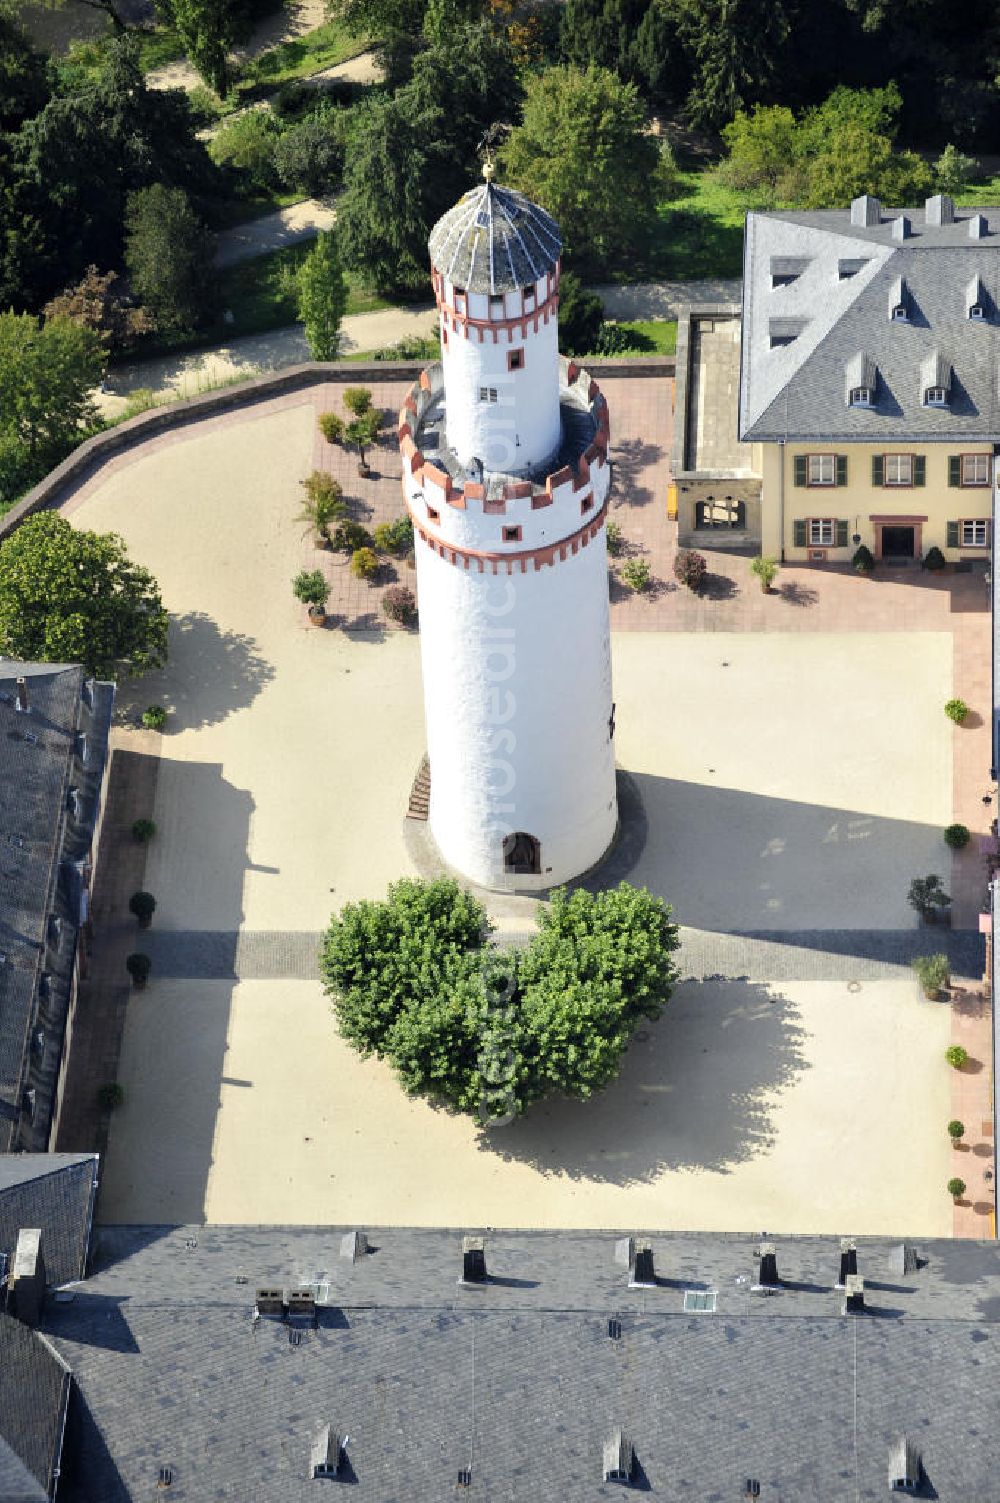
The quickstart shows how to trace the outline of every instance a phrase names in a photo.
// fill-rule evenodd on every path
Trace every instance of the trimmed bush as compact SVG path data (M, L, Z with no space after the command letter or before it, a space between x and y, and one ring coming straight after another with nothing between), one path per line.
M694 592L698 592L702 587L708 571L705 557L693 550L680 550L674 560L674 577Z
M344 419L334 412L327 412L320 415L318 422L319 429L324 439L331 444L338 444L343 441L344 431Z
M941 990L949 986L951 978L948 957L942 953L929 956L918 956L912 962L912 966L917 975L925 994L932 999L936 999Z
M147 729L156 731L164 728L167 718L167 711L162 705L151 705L141 714L142 725Z
M147 843L155 836L157 827L153 819L139 818L132 823L132 838L139 843Z
M759 580L762 592L766 593L770 592L774 580L779 570L778 560L772 557L758 556L751 561L751 571Z
M409 335L395 344L379 348L373 352L372 358L377 361L423 360L430 361L439 361L442 353L438 335L431 336Z
M624 535L619 524L612 522L608 522L605 529L607 550L609 555L613 557L620 556L624 548Z
M953 1045L948 1047L945 1052L946 1061L955 1069L960 1069L968 1062L968 1054L964 1047L959 1045Z
M133 893L129 901L129 911L138 919L141 926L146 927L151 920L157 906L155 897L147 891L139 890Z
M941 549L935 545L929 549L922 562L922 566L926 569L932 571L939 571L944 569L946 564L946 559Z
M961 823L954 823L944 829L944 839L947 845L954 850L961 850L968 844L971 837L969 829Z
M953 698L946 702L944 709L946 716L956 724L961 724L969 714L969 706L960 698Z
M956 1177L949 1180L947 1184L948 1193L952 1196L953 1200L958 1201L964 1194L966 1190L966 1183L960 1177Z
M411 624L416 617L416 598L413 591L404 586L396 585L387 589L382 600L382 610L390 620L406 625Z
M371 547L372 539L366 529L356 521L350 519L346 519L337 526L332 538L332 546L334 551L352 553L359 549Z
M623 583L633 592L642 593L648 590L652 581L651 571L648 562L643 559L629 559L622 565L621 576Z
M127 971L133 982L139 988L144 986L151 970L151 960L146 954L139 952L128 954L125 962Z
M97 1094L97 1098L100 1109L105 1112L110 1112L122 1106L125 1100L125 1094L122 1086L116 1082L100 1085Z
M371 547L364 546L356 549L351 556L350 566L352 575L357 579L369 580L376 574L380 566L378 556Z
M870 549L862 543L856 550L852 558L852 565L856 572L866 574L873 572L875 565L875 559Z
M964 1135L965 1130L964 1125L960 1120L954 1119L948 1122L947 1129L948 1133L954 1144L958 1143Z
M302 570L294 579L292 583L293 593L300 602L307 606L324 607L329 597L329 585L321 570L307 571Z
M404 515L391 522L379 524L374 530L374 545L379 551L401 556L410 552L414 545L413 523L409 515Z
M364 387L346 387L343 393L343 401L345 406L357 419L372 411L373 399L371 390Z

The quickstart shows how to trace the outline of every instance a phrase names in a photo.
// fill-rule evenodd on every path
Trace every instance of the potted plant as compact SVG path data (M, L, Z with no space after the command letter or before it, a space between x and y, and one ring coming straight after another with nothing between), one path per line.
M952 698L944 705L944 710L949 719L960 726L969 714L969 706L960 698Z
M953 850L962 850L968 845L970 838L970 831L966 826L960 823L954 823L945 828L943 833L946 844Z
M673 566L675 578L694 592L700 591L707 574L707 563L704 556L692 550L681 550L676 555Z
M351 519L345 519L339 523L333 535L332 544L334 551L352 553L361 548L370 547L373 539L362 525Z
M346 427L345 436L348 442L357 448L359 456L358 473L362 478L370 477L371 471L366 458L367 451L374 445L378 437L381 425L379 413L375 409L370 409L352 420Z
M629 589L636 593L644 593L649 589L652 579L650 567L646 559L629 559L623 565L621 571L621 578Z
M964 1135L964 1124L956 1119L952 1119L947 1126L947 1130L951 1140L953 1148L958 1149L962 1146L961 1141Z
M315 535L315 547L320 548L330 548L330 525L344 516L347 510L339 483L331 476L321 471L315 471L301 482L305 493L305 498L297 519L305 523L307 530L311 529Z
M167 719L167 711L162 705L150 705L143 712L141 718L144 728L155 731L163 730Z
M862 575L869 576L873 573L875 566L875 559L870 549L862 543L856 550L852 559L852 565L855 571Z
M371 547L364 546L355 550L352 555L350 565L352 575L357 579L371 580L380 567L378 556Z
M154 820L147 818L139 818L132 823L132 836L135 841L141 844L147 843L156 835L156 826Z
M947 1189L953 1200L956 1204L960 1201L966 1190L966 1183L959 1176L948 1180Z
M129 910L137 918L139 927L143 929L148 928L157 905L155 897L148 892L141 890L134 892L129 901Z
M402 557L413 548L414 540L413 525L410 517L406 515L389 522L384 522L375 527L373 535L374 545L379 551Z
M930 874L925 878L912 879L908 893L908 902L918 913L925 924L933 924L944 920L945 910L950 907L951 897L944 890L940 878L935 874Z
M605 529L607 551L610 556L617 557L623 552L624 544L624 535L619 524L612 522L608 522Z
M934 544L927 552L922 562L922 567L932 572L936 572L944 569L946 564L946 560L942 550Z
M329 584L320 570L308 571L302 570L293 581L293 593L297 599L308 607L309 619L313 625L322 626L326 620L325 608L329 595Z
M327 412L320 415L318 425L324 439L332 445L340 443L343 439L344 427L344 420L337 414L333 412Z
M145 985L151 970L151 960L146 954L138 952L127 955L126 962L126 968L136 989L143 989Z
M104 1112L110 1112L124 1105L125 1094L121 1085L116 1082L102 1084L98 1089L97 1097L100 1109Z
M946 1061L955 1069L961 1069L968 1062L968 1054L964 1047L960 1045L952 1045L947 1048L945 1052Z
M770 593L779 568L778 560L772 557L760 556L753 559L751 563L751 571L758 579L763 593Z
M937 1000L942 990L949 988L951 979L949 961L946 955L940 953L935 955L917 957L911 962L926 996L929 1000Z
M382 610L390 620L409 627L415 619L417 613L415 593L406 586L395 585L386 590L382 600Z
M357 386L350 386L345 388L343 395L344 404L348 411L355 417L362 417L372 410L373 404L373 395L369 388Z

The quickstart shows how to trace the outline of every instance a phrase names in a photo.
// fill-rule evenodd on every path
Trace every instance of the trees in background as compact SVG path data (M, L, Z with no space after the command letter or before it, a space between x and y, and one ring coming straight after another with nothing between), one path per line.
M426 246L428 227L422 180L427 161L426 142L397 99L377 96L353 111L345 164L344 189L338 204L338 231L345 264L365 276L378 290L391 294L404 294L422 286L426 278Z
M566 355L585 354L596 349L604 314L603 304L598 294L585 290L579 278L571 272L565 271L560 275L558 318L558 338L560 351Z
M181 189L155 184L132 195L128 205L127 220L126 263L135 292L152 311L162 328L186 330L195 329L211 316L216 286L214 267L215 239L195 212L187 195Z
M336 232L319 233L314 245L306 257L298 273L298 314L303 323L311 355L314 360L328 361L336 359L339 350L341 322L347 306L348 288L341 263Z
M228 55L237 37L240 0L158 0L158 7L180 37L188 57L206 84L222 97L226 94L230 78Z
M78 284L65 289L45 306L43 313L46 320L63 318L97 333L109 354L117 354L131 346L137 338L156 329L155 321L150 310L136 305L119 290L121 280L115 272L100 274L95 266L89 266Z
M30 517L0 546L0 649L8 656L29 660L81 663L88 674L107 679L136 674L164 664L167 654L167 617L156 582L147 570L131 561L120 536L77 530L56 512L42 512Z
M59 316L41 325L32 314L0 313L0 509L5 509L61 459L97 419L91 395L105 368L106 352L99 334Z

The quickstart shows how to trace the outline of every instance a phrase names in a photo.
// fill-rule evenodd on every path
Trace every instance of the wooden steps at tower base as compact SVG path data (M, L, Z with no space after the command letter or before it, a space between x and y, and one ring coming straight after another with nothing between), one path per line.
M411 789L408 806L407 817L415 820L426 821L428 817L430 792L430 766L428 758L425 754L421 761Z

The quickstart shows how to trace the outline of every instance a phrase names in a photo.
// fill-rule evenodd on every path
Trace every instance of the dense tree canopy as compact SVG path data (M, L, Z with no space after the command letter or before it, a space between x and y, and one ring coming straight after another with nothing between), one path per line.
M215 239L197 215L184 191L156 184L133 195L128 204L126 260L133 287L140 298L148 305L161 327L185 330L197 328L211 315L216 287L214 268Z
M426 244L428 228L422 183L427 161L426 143L400 103L394 98L376 97L355 110L346 154L344 190L338 204L338 229L345 263L385 292L405 292L421 287L426 279Z
M0 651L11 657L52 662L80 662L88 673L107 679L163 665L167 654L167 618L156 583L147 570L130 561L121 537L77 530L56 512L42 512L26 520L0 547Z
M159 0L159 8L174 27L184 45L188 57L205 82L222 96L227 92L229 77L228 54L237 37L240 5L239 0Z
M341 321L346 310L348 298L348 286L342 269L336 233L331 231L319 234L298 272L298 311L304 327L312 359L325 361L334 360L339 350Z
M324 942L320 966L344 1037L361 1052L390 1060L407 1092L430 1096L487 1123L516 1116L534 1102L555 1092L584 1098L613 1080L639 1020L658 1017L676 982L677 930L663 901L625 884L600 894L557 892L540 915L538 936L522 951L498 950L488 944L489 925L482 905L452 880L402 881L391 887L386 902L350 904L332 921Z
M97 419L91 394L104 368L106 353L100 335L65 318L55 318L41 326L33 315L0 314L0 509L6 509L84 436L84 430Z

